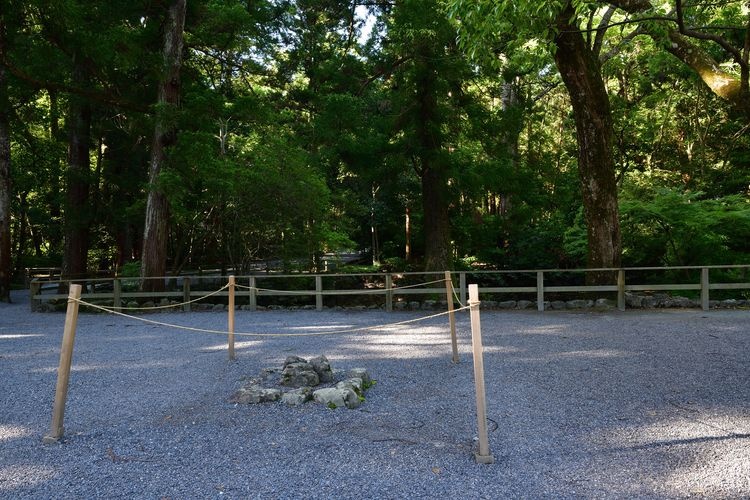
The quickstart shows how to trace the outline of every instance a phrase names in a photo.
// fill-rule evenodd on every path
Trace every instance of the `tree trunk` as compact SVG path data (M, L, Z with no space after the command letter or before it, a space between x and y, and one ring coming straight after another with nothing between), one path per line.
M569 93L575 119L578 147L578 168L582 191L588 238L588 266L592 268L619 267L621 260L621 242L612 139L613 135L612 122L608 97L602 78L598 60L586 44L573 19L574 13L573 7L569 4L557 21L555 62ZM589 275L589 282L610 281L611 273Z
M90 145L91 111L90 105L82 98L71 95L68 119L68 165L66 173L66 194L64 216L64 250L62 268L62 279L76 279L85 278L87 271L87 263L89 236L89 228L91 220L89 201L90 163ZM81 65L76 63L73 72L73 80L82 85L85 79Z
M416 65L416 84L417 102L416 133L419 146L419 156L421 171L422 203L423 207L423 224L425 243L425 271L443 271L452 269L450 223L447 199L447 175L445 161L442 157L442 137L440 120L438 115L437 74L432 62L434 56L432 47L423 42L416 48L419 55Z
M164 113L179 106L180 96L180 74L186 6L186 0L174 0L169 8L168 17L163 36L163 60L162 77L159 83L157 115L149 169L149 189L143 237L143 243L141 277L141 289L145 291L158 291L164 288L164 280L147 280L143 278L165 275L166 269L169 209L167 199L159 185L159 176L167 161L167 149L176 143L176 127L165 120Z
M12 272L11 253L11 226L10 213L11 179L10 168L11 156L9 118L6 111L9 107L7 96L7 85L4 68L0 65L0 301L10 302L10 289Z

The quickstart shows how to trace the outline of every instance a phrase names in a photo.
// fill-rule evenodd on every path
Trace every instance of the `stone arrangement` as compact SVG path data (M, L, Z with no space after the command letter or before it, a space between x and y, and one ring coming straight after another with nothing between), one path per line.
M327 358L322 355L309 360L296 356L287 357L281 369L267 368L262 371L259 377L253 377L240 389L231 396L230 402L242 404L251 404L275 402L279 401L290 406L297 406L312 401L322 404L331 409L342 407L351 409L356 408L363 402L366 390L374 384L367 370L363 368L355 368L347 371L333 370Z

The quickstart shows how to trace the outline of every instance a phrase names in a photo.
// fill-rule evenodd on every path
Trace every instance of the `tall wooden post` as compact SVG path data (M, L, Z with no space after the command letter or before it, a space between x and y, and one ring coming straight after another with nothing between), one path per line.
M42 438L45 444L57 443L64 434L64 416L72 358L73 347L76 330L78 313L82 287L77 284L70 284L69 294L58 372L55 397L50 434Z
M619 269L617 276L617 286L618 290L617 297L617 306L620 311L624 311L626 307L625 296L625 273L623 269Z
M316 296L316 311L323 311L322 280L322 276L315 276Z
M386 299L385 307L387 312L392 312L393 304L392 277L391 273L387 273L385 277Z
M466 272L459 272L459 292L461 304L463 306L465 305L467 300L466 279Z
M230 361L235 360L235 337L234 333L235 323L235 277L233 276L229 276L228 287L228 356Z
M33 312L38 311L40 307L42 302L40 298L34 298L41 294L41 282L36 280L32 280L30 287L30 297L31 311Z
M544 311L544 275L543 271L537 271L537 308L540 312Z
M190 300L191 292L191 281L190 277L183 277L183 303L184 301L183 310L185 312L190 312L191 308Z
M120 312L122 304L121 293L122 288L121 285L121 281L119 278L115 278L113 282L113 307L115 311Z
M701 304L702 310L706 311L709 310L709 268L701 268Z
M249 305L251 311L257 311L257 298L256 279L253 275L249 279L250 294L249 295Z
M453 363L458 363L459 359L457 343L456 328L456 323L454 310L453 285L450 271L445 271L445 283L447 303L452 349L452 359Z
M478 453L475 453L475 459L478 463L489 464L494 463L494 457L490 454L488 438L483 360L483 350L479 306L480 303L479 298L478 285L472 283L469 287L469 299L471 322L474 371L477 413L479 448Z

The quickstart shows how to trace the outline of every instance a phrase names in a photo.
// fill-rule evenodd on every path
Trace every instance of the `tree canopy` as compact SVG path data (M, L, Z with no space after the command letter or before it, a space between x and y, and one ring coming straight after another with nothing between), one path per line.
M87 0L0 2L0 299L8 297L11 278L27 266L58 266L68 278L79 278L94 271L140 268L144 277L211 266L247 271L263 261L293 269L318 270L325 252L362 251L383 268L440 270L471 266L506 268L734 263L748 262L750 234L750 8L745 1L699 2L556 0L514 2L487 0L409 0L362 2L347 0L150 0L111 4Z

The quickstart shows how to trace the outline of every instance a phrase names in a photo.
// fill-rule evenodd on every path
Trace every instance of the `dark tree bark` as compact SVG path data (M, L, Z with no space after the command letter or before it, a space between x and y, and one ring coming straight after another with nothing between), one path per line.
M587 45L573 18L575 14L573 7L569 4L557 19L557 27L555 61L569 94L575 118L578 148L578 168L582 191L588 239L588 266L592 268L619 267L621 260L621 241L616 179L613 156L613 129L608 95L602 79L598 59ZM610 281L609 273L590 275L590 281Z
M12 272L11 253L11 231L10 208L11 184L10 164L11 160L10 137L9 118L7 112L9 105L7 97L7 85L5 68L0 65L0 301L10 302L10 289Z
M167 161L167 149L176 143L176 127L164 119L164 111L179 106L180 98L180 72L182 57L186 4L186 0L174 0L169 8L167 21L164 29L162 54L163 60L162 74L158 94L158 108L149 171L150 188L148 195L143 240L141 278L163 276L166 272L169 208L167 199L159 185L159 176ZM145 291L157 291L164 289L164 280L142 280L141 289Z
M425 242L425 262L424 266L426 271L444 271L452 268L450 229L447 189L447 168L442 152L442 136L440 119L438 115L437 88L437 73L431 62L434 58L432 50L428 43L423 43L417 48L418 56L415 63L416 75L417 112L416 121L416 133L419 149L419 159L421 179L423 214L423 226Z
M91 107L87 101L77 96L71 96L68 117L68 165L65 176L66 186L66 196L64 208L64 250L62 268L62 279L80 279L86 277L89 242L89 231L91 220L91 209L89 205L90 173L90 156ZM83 69L78 62L74 62L73 81L83 84L86 78Z

